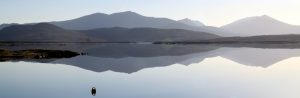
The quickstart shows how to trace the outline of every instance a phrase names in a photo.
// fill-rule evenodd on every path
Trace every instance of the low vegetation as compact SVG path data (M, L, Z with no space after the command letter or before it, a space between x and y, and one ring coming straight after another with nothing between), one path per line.
M60 58L68 58L73 57L79 55L78 53L70 51L53 50L43 50L39 49L23 50L14 51L8 50L0 49L0 60L3 61L15 59L43 59Z

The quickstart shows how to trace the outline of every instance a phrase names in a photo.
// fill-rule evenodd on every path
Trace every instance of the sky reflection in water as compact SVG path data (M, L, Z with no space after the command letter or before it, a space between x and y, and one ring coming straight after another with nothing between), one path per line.
M133 73L116 72L112 71L95 72L90 70L83 69L75 66L62 64L37 63L25 62L4 62L0 63L0 82L0 96L4 98L36 98L40 97L47 98L63 98L70 97L75 98L94 97L90 95L90 90L93 86L97 87L97 93L96 97L111 98L200 98L255 98L295 98L300 97L299 91L300 89L300 68L298 68L300 57L292 57L280 61L267 67L261 67L245 65L241 64L220 56L207 57L202 61L195 62L187 65L179 64L174 64L162 67L154 67L143 69Z

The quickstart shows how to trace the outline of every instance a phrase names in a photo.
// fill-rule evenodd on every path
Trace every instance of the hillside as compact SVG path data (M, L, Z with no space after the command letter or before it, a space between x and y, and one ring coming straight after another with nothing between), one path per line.
M192 31L179 29L167 29L147 28L131 28L133 29L125 28L119 28L115 27L117 28L104 28L89 30L83 30L78 32L82 32L88 36L90 36L96 38L100 38L105 40L109 42L122 42L126 41L135 42L144 42L163 41L174 41L193 40L204 40L208 39L219 38L220 36L212 34L201 32Z
M41 42L83 42L92 41L92 39L88 37L83 34L77 32L66 30L50 24L46 23L37 23L39 24L29 25L14 25L4 28L1 30L0 31L0 41L22 41Z

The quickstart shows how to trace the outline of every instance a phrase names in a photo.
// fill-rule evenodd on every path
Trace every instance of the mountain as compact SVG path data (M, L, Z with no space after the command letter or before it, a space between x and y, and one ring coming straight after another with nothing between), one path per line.
M83 34L77 32L66 30L51 24L45 23L37 23L39 24L29 25L14 25L4 28L1 30L0 31L0 41L32 41L43 42L47 41L56 42L83 42L93 40Z
M224 30L218 28L212 27L208 27L204 26L198 27L187 25L177 21L165 18L159 18L142 16L142 15L129 11L125 12L115 13L108 15L109 14L97 13L93 14L74 19L65 21L55 22L50 22L50 23L66 29L75 30L85 30L101 28L121 27L128 28L151 28L172 29L183 29L195 31L205 32L215 34L222 36L231 36L233 35Z
M187 18L180 20L177 21L187 25L194 26L198 27L205 26L202 22L194 20L191 20Z
M98 29L86 30L79 31L91 37L104 39L105 40L111 42L137 42L145 42L164 41L174 41L193 40L203 40L210 39L219 38L220 36L208 33L192 31L180 29L168 29L148 28L124 28L117 27L113 28L102 28Z
M243 19L237 21L221 27L223 29L230 31L234 33L241 34L241 36L245 36L262 35L269 35L288 34L300 34L300 26L296 26L284 23L273 18L265 15L261 16L251 17Z

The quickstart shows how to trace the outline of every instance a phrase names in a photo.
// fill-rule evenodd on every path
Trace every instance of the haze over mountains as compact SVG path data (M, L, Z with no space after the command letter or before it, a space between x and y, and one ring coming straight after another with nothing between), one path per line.
M265 15L261 16L258 16L245 18L221 27L221 28L237 34L239 34L242 36L246 36L263 35L270 35L289 34L300 34L300 26L291 25L277 20L269 16Z
M198 21L187 19L178 20L178 21L166 18L159 18L143 16L134 12L128 11L124 12L109 14L97 13L93 14L70 20L64 21L48 22L48 24L43 24L44 26L40 28L39 26L34 24L42 25L38 23L30 23L21 25L15 24L4 24L0 25L0 37L2 41L35 41L39 40L44 41L50 41L51 37L56 37L51 40L64 41L95 41L95 39L103 41L104 38L106 42L107 41L178 41L197 40L201 40L212 39L221 37L242 36L267 35L280 35L278 36L267 36L257 37L241 38L237 37L224 39L219 39L219 41L222 40L228 41L233 40L256 40L256 38L263 39L267 38L267 41L273 40L275 41L277 40L273 38L286 39L290 39L290 37L297 40L298 36L290 35L291 34L300 34L300 26L296 26L287 24L274 19L266 15L262 16L251 17L239 20L230 24L223 26L219 28L216 27L206 26L202 23ZM29 37L26 39L23 37Z

